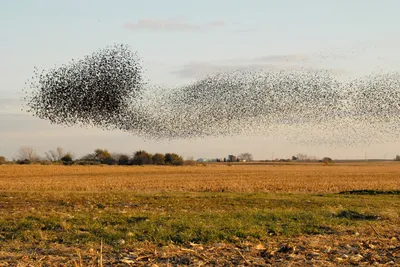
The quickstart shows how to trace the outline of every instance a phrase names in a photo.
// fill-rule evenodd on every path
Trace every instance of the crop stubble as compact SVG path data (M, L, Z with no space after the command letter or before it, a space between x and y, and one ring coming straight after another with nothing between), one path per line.
M7 191L107 191L127 191L153 193L151 192L202 192L206 191L215 192L223 191L230 192L278 192L301 193L336 193L342 191L367 189L376 190L398 190L400 186L400 165L387 163L373 164L366 164L340 164L325 166L321 164L273 165L204 165L175 167L159 166L66 166L52 165L48 166L38 165L25 166L11 165L0 166L0 191Z

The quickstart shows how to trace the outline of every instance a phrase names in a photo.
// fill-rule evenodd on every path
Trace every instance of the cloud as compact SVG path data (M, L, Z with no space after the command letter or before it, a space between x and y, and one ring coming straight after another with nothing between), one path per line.
M305 64L312 61L309 56L300 54L289 54L285 55L271 55L254 58L242 59L232 59L220 61L206 62L191 62L184 65L180 68L172 71L171 74L183 78L197 79L220 72L228 72L238 70L252 71L253 70L273 71L280 70L300 70L306 68L310 68L322 70L327 70L335 74L347 74L346 70L340 68L336 69L329 69L312 65L313 64Z
M250 64L250 65L254 64L258 65L259 64L263 65L268 64L284 64L289 63L291 64L296 63L300 64L310 60L311 59L309 55L303 54L279 54L275 55L272 55L264 56L249 58L241 58L229 59L221 61L220 62L220 63L238 65Z
M214 27L218 27L225 26L226 24L225 22L217 20L218 21L213 21L209 23L205 24L205 26L213 28Z
M268 28L266 26L261 24L249 25L249 24L238 21L235 21L231 23L233 24L231 25L235 26L234 32L243 33L253 32L259 30L263 31L264 30Z
M304 61L308 59L308 56L303 54L288 54L284 55L270 55L257 58L254 60L259 60L265 62L292 62L296 61L296 62L300 61Z
M163 31L197 31L223 27L227 24L223 21L217 20L209 22L202 24L195 24L191 23L184 17L173 17L175 18L163 19L141 19L136 22L132 23L125 23L123 26L124 29L131 30L142 30Z
M249 32L253 32L257 29L255 28L247 27L249 28L240 28L235 30L235 32L245 33Z
M239 64L216 64L201 62L194 62L186 64L181 68L171 72L173 74L181 78L201 78L207 75L220 72L226 72L233 71L238 69L245 70L259 69L261 67L265 67L265 65L259 64L245 64L247 65Z

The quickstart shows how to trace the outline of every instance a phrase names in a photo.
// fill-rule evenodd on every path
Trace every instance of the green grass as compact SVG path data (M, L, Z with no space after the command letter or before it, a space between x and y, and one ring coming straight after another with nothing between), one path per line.
M49 248L56 244L79 247L84 247L89 244L103 242L117 249L121 246L120 240L125 240L124 247L139 241L148 241L160 244L166 244L172 241L179 244L190 242L201 243L226 242L235 242L245 239L265 240L274 235L293 236L320 234L336 234L345 229L358 228L393 220L388 214L392 213L394 218L400 216L400 198L392 195L346 195L332 194L322 195L300 194L273 194L213 193L174 193L151 195L124 193L73 193L5 192L0 194L0 248L11 241L43 248Z
M340 194L346 194L363 195L400 195L400 190L351 190L353 191L348 191L340 192Z

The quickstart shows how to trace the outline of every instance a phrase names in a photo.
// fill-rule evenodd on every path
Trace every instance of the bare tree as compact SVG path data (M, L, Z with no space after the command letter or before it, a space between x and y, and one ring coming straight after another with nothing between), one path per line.
M55 161L59 161L67 154L64 151L64 149L60 147L58 147L57 146L56 151L52 150L50 150L47 152L45 152L45 154L46 158L50 161L57 162Z
M63 149L64 148L58 147L57 146L56 152L57 150L57 154L58 160L62 160L60 159L66 155L66 154Z
M251 161L253 160L253 158L252 154L251 154L247 152L246 153L242 153L239 155L238 156L238 157L240 160Z
M306 161L308 158L309 157L305 154L298 153L296 157L298 161Z
M35 150L31 147L30 147L24 146L26 147L20 147L17 154L18 159L21 160L37 161L39 158Z
M46 159L53 162L58 161L58 158L56 152L52 150L47 151L49 152L45 152Z
M296 158L297 158L298 161L316 161L317 159L317 157L315 156L311 156L304 154L297 154Z

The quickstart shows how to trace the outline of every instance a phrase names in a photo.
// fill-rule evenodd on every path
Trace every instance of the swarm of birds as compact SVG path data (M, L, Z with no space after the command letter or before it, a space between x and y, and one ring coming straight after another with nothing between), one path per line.
M115 122L122 116L126 116L127 107L132 103L132 99L138 97L142 88L142 75L140 62L136 55L126 45L119 45L98 51L78 61L73 61L66 65L46 71L35 70L35 79L31 82L31 86L34 90L28 102L29 112L40 118L49 120L53 123L69 125L80 123L84 125L91 125L100 127L113 128L117 126Z
M27 111L38 117L56 124L67 125L93 126L105 129L118 129L146 138L163 140L244 135L269 135L274 134L297 143L317 144L321 143L339 146L347 146L358 143L383 142L397 140L400 126L400 76L397 72L372 75L343 82L331 72L311 69L289 70L284 71L240 70L210 75L191 84L173 88L165 88L145 84L140 59L127 45L113 45L100 50L80 60L46 71L36 71L26 98Z

